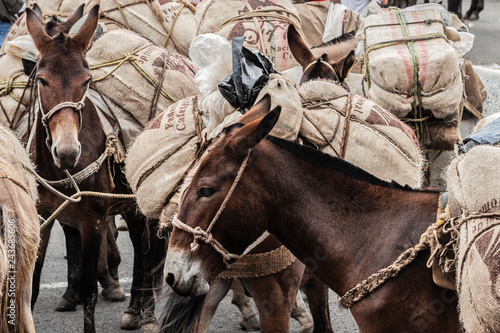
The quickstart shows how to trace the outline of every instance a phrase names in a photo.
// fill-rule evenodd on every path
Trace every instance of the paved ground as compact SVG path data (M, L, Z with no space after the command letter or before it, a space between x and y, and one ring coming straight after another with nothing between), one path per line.
M52 241L50 245L42 278L42 287L38 302L35 307L34 314L35 324L38 332L83 332L83 315L81 305L75 312L65 313L58 313L53 310L63 292L66 285L66 262L63 257L64 247L62 230L57 224L53 230ZM466 57L476 64L483 64L500 63L500 40L498 36L500 29L500 0L486 0L485 9L480 15L480 21L469 22L470 31L476 35L475 47ZM120 320L129 300L119 303L109 303L99 297L96 313L97 332L122 332L119 328ZM211 332L231 333L240 331L237 321L238 315L237 309L230 304L230 300L227 296L222 303L211 326ZM128 294L131 284L131 278L132 256L131 245L127 232L120 232L118 240L122 255L122 263L120 267L120 275L122 279L124 289ZM332 319L336 332L346 333L357 332L357 328L349 312L344 310L339 310L335 302L335 296L332 292L330 299L332 314ZM291 332L298 332L298 325L293 321ZM469 7L470 1L463 1L464 13Z

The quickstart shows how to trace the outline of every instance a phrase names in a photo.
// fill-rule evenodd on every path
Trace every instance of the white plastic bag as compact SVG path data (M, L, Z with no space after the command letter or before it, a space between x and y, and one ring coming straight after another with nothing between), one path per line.
M466 32L458 32L460 36L460 41L455 42L451 42L451 44L455 49L462 58L467 52L468 52L472 49L474 41L475 36L473 34Z
M325 25L324 32L322 38L323 43L326 43L337 37L341 36L343 33L344 14L347 7L341 4L335 3L332 2L329 8Z
M31 36L29 35L24 35L16 38L11 41L7 41L5 46L5 50L7 54L32 61L37 62L38 55L39 53L37 49Z
M202 114L202 119L209 134L213 132L216 127L223 122L226 117L234 112L235 108L230 105L219 92L218 85L229 75L232 70L232 50L231 45L224 37L209 33L195 37L190 47L189 56L199 70L195 76L194 81L197 87L201 91L201 96L198 100L198 107ZM209 135L209 139L213 136Z

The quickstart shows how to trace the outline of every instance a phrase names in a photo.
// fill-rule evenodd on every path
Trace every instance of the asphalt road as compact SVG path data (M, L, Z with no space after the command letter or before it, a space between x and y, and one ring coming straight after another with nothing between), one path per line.
M62 230L59 225L54 225L51 242L49 246L42 278L42 284L39 298L34 310L35 325L38 332L59 332L63 333L76 332L83 332L83 309L79 305L76 311L63 313L55 312L54 309L66 286L66 261L64 257L64 243ZM475 64L500 64L500 40L498 36L500 29L500 0L486 0L484 11L480 13L480 20L468 23L471 31L476 36L474 48L465 56ZM119 327L121 318L130 298L129 294L125 302L114 303L106 302L99 296L96 311L96 323L98 332L122 332ZM211 332L230 333L241 331L237 322L239 313L235 306L230 304L230 296L226 296L220 306L212 323ZM130 292L133 253L131 243L127 232L120 232L118 239L119 247L121 251L122 261L120 268L120 275L123 287L126 293ZM349 333L358 331L352 317L348 311L339 309L335 301L336 297L331 291L330 302L332 321L336 332ZM292 320L291 332L298 332L299 328L298 324ZM463 1L463 13L469 8L470 1ZM157 314L160 315L161 305L157 309Z

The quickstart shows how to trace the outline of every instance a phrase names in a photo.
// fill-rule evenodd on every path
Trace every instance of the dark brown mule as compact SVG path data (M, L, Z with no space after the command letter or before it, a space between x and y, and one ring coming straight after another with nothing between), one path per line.
M260 332L289 332L290 317L294 308L299 287L303 285L307 296L314 323L314 332L320 332L324 333L333 332L331 327L328 303L328 288L310 273L299 260L279 272L265 276L252 278L240 278L242 283L252 296L259 312ZM211 320L219 303L229 290L232 280L225 281L211 281L210 291L206 298L201 301L193 298L187 307L185 299L173 297L167 301L164 321L162 326L164 332L207 332ZM270 100L268 94L262 101L255 106L241 118L242 123L249 122L253 119L269 112ZM274 237L270 236L248 254L256 254L268 252L278 248L283 245ZM183 308L193 307L193 312L180 312L178 307ZM205 306L196 304L206 302Z
M436 219L439 192L416 191L383 182L346 162L301 145L275 138L264 139L276 123L279 113L278 107L266 116L242 127L235 125L227 130L225 135L202 162L183 198L179 214L173 221L176 226L171 234L166 262L167 279L176 291L187 294L203 293L207 282L225 268L221 255L208 244L200 241L198 251L192 251L193 235L185 231L194 228L198 231L213 227L207 237L218 242L230 253L240 254L267 230L278 238L303 262L314 261L318 267L314 273L338 294L342 295L375 272L390 265L402 252L418 243L421 236ZM429 252L424 250L418 254L415 261L401 271L399 275L376 289L363 300L353 305L351 310L361 332L456 332L460 330L458 319L455 294L434 284L431 271L425 267ZM219 209L223 209L217 220L212 220Z
M63 31L51 37L47 34L39 17L31 10L27 9L27 23L28 29L40 53L37 65L36 87L42 107L37 120L35 133L31 148L32 157L42 177L49 180L58 180L66 177L62 170L69 170L73 173L79 172L97 160L106 149L107 139L94 106L85 96L91 77L90 69L83 55L90 43L98 22L98 5L90 11L86 21L78 33L71 38ZM106 198L92 197L83 197L81 201L62 211L57 217L60 222L78 229L74 238L81 237L82 278L70 277L80 287L71 288L72 295L65 295L74 300L77 289L84 306L84 332L95 332L94 311L97 298L97 276L101 239L108 236L106 218L115 201ZM153 236L156 231L153 227L147 229L145 219L137 216L135 206L130 203L127 211L122 212L128 224L134 249L134 277L129 308L123 318L127 328L137 328L141 323L141 314L143 328L149 329L155 327L151 270L156 264L151 261L161 249L156 237L144 234L150 231ZM115 185L114 193L125 193L127 189L120 167L109 158L109 163L105 162L97 172L84 179L79 185L81 190L111 193ZM65 200L42 187L40 191L41 203L39 213L46 219ZM40 276L47 244L44 240L36 269L33 305L36 300ZM50 225L42 231L42 239L49 241ZM75 190L72 188L60 191L67 195L73 194ZM78 252L79 245L73 243L74 251ZM149 247L154 254L146 256ZM151 243L144 242L144 237L150 239Z
M112 301L125 300L125 295L118 281L118 266L121 260L111 225L107 223L107 232L106 237L101 240L101 250L98 269L98 279L103 287L102 293L105 298ZM74 297L77 290L81 275L81 241L80 234L78 230L68 225L62 224L66 240L66 250L68 258L68 285L64 295L56 307L56 311L73 311L76 307L76 301ZM75 12L67 21L62 22L55 16L51 18L46 24L44 28L47 34L52 37L62 32L67 34L71 28L83 15L83 4ZM44 238L42 245L42 258L45 254L45 250L49 240L48 238ZM35 4L33 8L38 17L43 17L40 8ZM45 206L42 201L40 207ZM44 233L49 237L51 234Z
M288 41L290 49L294 57L300 64L303 68L304 72L300 83L314 79L326 79L338 82L343 83L353 66L355 62L354 50L357 44L354 33L349 33L342 36L315 48L309 49L307 45L300 35L291 24L288 29Z

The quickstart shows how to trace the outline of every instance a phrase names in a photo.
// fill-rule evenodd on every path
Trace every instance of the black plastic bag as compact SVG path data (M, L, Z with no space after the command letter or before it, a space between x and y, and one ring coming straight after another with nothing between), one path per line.
M478 145L500 145L500 118L488 124L479 130L471 134L464 139L464 144L459 149L459 154L463 154L467 152L474 147Z
M223 82L218 85L220 91L223 96L233 107L238 108L240 112L244 114L254 103L260 91L267 83L269 79L269 75L273 73L277 73L269 59L258 51L244 47L245 37L236 37L232 39L232 52L233 70Z

